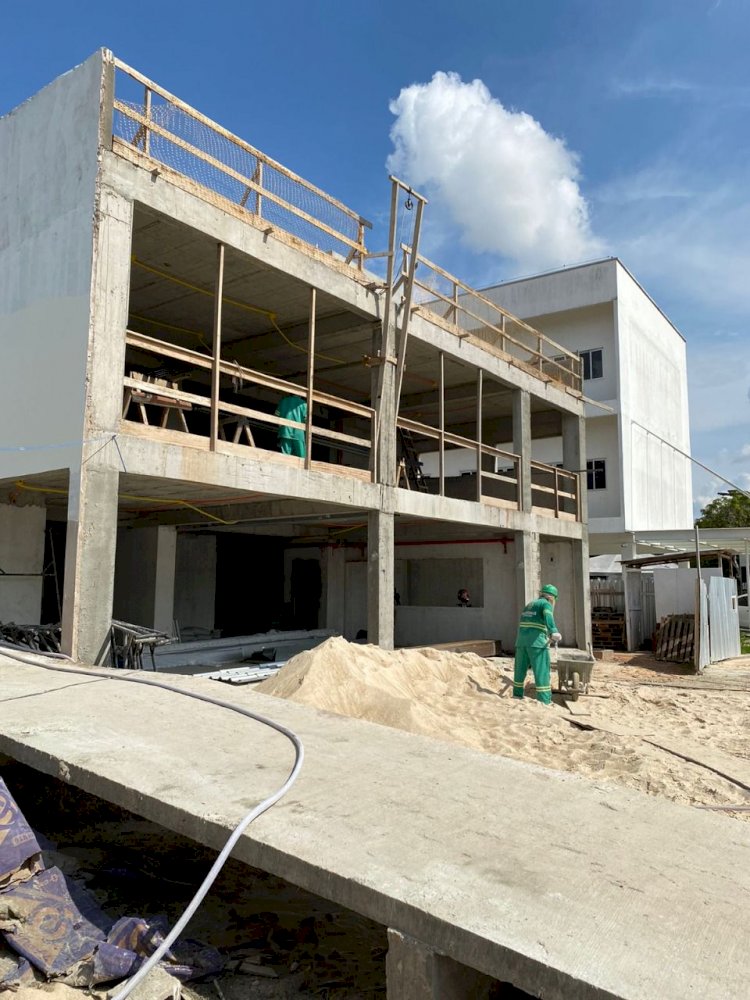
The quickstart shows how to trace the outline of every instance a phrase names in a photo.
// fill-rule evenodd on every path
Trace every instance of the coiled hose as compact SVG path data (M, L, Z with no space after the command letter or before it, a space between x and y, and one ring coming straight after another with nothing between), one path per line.
M0 651L5 655L22 663L58 672L77 674L101 679L142 684L158 688L229 710L272 728L290 740L295 750L294 764L286 780L281 787L247 813L235 828L184 912L158 948L112 998L112 1000L125 1000L132 991L161 959L187 925L213 884L235 845L249 825L284 796L296 780L301 769L304 758L304 746L295 733L281 724L262 715L217 698L185 690L169 684L129 675L118 675L117 671L106 672L89 668L44 663L35 658L33 652L22 656L17 645L0 642ZM64 654L47 653L38 655L58 659L68 659Z

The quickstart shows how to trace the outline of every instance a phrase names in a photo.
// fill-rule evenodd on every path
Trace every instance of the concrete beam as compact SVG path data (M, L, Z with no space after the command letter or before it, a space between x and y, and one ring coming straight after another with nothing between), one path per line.
M239 209L232 215L231 206L206 189L205 199L128 161L116 154L105 150L102 154L102 172L107 184L128 199L139 202L169 218L175 219L263 263L272 269L293 277L334 297L372 320L380 319L380 296L352 275L355 268L340 270L252 225L248 214ZM218 204L210 203L213 196Z
M519 511L511 508L501 508L468 500L450 498L403 489L394 489L392 493L392 502L396 514L439 521L469 524L489 528L497 532L512 531L529 531L551 538L581 538L585 528L578 522Z
M413 315L410 325L410 336L464 364L479 368L510 388L525 389L538 399L543 399L550 407L577 414L582 413L584 404L578 396L555 383L538 378L476 345L463 340L429 322L424 316Z
M479 972L458 963L410 936L389 928L386 962L387 1000L487 1000L493 980Z

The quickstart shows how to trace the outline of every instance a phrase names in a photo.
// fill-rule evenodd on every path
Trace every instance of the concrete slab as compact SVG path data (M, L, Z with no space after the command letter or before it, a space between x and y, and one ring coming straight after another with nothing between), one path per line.
M743 823L617 788L277 700L245 688L230 688L195 678L173 678L181 689L206 692L267 714L298 732L306 747L305 769L289 795L251 826L236 848L237 857L375 920L459 962L549 1000L557 998L721 998L745 996L747 985L746 917L750 909L750 828ZM0 752L216 848L249 807L280 784L291 766L292 751L283 737L230 712L148 686L125 683L51 672L0 659Z

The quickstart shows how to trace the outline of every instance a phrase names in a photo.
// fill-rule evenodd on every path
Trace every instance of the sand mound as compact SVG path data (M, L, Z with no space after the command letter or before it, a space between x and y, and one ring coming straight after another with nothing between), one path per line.
M338 636L291 659L276 676L257 686L261 692L304 703L327 711L457 743L465 746L599 779L615 781L636 789L686 803L713 805L738 803L744 796L731 782L640 741L600 732L578 730L566 721L567 709L557 705L545 707L528 697L522 701L512 699L512 660L489 661L473 654L457 654L433 649L384 651L375 646L352 644ZM708 704L712 696L701 693L698 705L687 696L637 686L605 685L608 698L596 700L596 718L667 736L689 733L706 741L708 716L723 733L713 744L731 752L738 744L731 735L747 732L747 696L735 704L720 694L721 708Z

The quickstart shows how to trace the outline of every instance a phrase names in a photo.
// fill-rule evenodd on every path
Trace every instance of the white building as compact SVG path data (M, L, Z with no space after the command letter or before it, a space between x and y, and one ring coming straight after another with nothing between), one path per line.
M690 461L679 452L690 452L685 340L619 260L612 258L490 287L482 292L487 299L499 304L581 358L584 396L603 404L606 409L586 402L586 463L590 552L620 552L621 537L636 531L689 528L692 524L692 493ZM532 425L532 459L556 466L561 461L562 443L560 436L549 436L540 420L536 428ZM473 456L465 452L462 457L470 469ZM432 475L432 463L427 458L424 471ZM454 454L451 459L460 466L461 459Z

